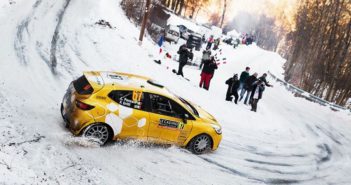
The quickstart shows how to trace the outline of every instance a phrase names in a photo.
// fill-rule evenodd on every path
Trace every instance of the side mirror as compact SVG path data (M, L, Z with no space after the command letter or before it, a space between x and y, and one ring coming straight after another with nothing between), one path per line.
M181 117L183 122L186 124L189 117L189 115L187 114L182 114Z

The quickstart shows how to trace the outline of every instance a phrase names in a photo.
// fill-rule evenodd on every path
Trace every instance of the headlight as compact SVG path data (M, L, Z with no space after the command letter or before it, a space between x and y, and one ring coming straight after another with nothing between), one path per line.
M212 128L216 131L217 134L222 134L222 130L220 126L219 125L211 124Z

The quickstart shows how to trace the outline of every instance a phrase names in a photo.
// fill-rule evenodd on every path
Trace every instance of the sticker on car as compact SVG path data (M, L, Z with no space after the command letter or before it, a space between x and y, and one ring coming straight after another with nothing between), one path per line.
M161 127L173 129L183 129L184 127L184 123L173 121L172 120L160 119L159 122L159 127Z

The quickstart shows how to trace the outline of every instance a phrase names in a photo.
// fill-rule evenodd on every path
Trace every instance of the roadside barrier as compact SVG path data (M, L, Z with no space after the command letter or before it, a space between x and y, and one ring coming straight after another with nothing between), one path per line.
M325 100L309 93L293 85L288 83L284 80L280 79L273 74L269 71L268 70L268 74L276 81L285 86L288 91L292 92L295 96L300 97L302 97L312 102L317 103L323 106L328 106L331 110L336 111L350 111L351 113L351 109L349 109L347 108Z

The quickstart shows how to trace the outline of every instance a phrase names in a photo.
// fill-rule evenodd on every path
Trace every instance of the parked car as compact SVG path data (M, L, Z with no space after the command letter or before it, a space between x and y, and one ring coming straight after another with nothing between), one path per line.
M173 25L168 25L165 30L165 40L173 42L178 43L178 42L180 35L179 28Z
M190 37L188 38L186 43L188 48L195 48L195 50L199 51L201 49L202 41L202 36L200 34L196 33L192 33L188 36Z
M195 32L189 29L187 29L185 33L184 31L181 36L183 39L188 40L190 34L194 33Z
M179 29L180 34L181 34L187 31L187 27L183 25L177 25L177 26Z
M198 106L169 91L166 87L146 77L130 74L114 72L92 72L84 72L82 76L72 82L69 86L61 104L61 113L68 129L75 135L81 135L103 145L110 140L131 139L137 139L155 143L172 144L187 148L195 154L200 154L217 149L222 138L222 132L221 127L214 117Z

